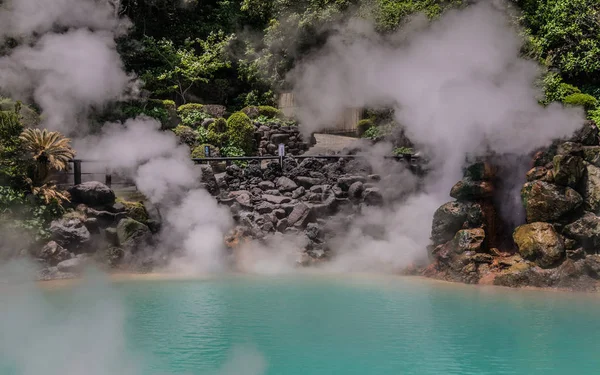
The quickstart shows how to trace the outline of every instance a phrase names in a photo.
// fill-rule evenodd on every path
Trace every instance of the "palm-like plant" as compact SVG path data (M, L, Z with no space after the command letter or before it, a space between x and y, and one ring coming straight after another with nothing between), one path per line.
M30 177L25 180L29 185L32 193L40 198L48 205L51 201L56 201L60 202L69 200L68 194L59 191L53 182L47 180L52 170L61 171L67 168L69 160L73 159L75 155L75 151L70 145L71 139L64 137L61 133L46 130L34 129L26 129L20 134L21 147L30 154L33 161L30 171Z

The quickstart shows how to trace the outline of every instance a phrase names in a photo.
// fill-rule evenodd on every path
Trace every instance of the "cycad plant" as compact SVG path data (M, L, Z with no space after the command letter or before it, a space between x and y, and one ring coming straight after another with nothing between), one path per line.
M75 154L74 149L70 145L71 140L58 132L36 129L25 129L19 137L22 142L22 148L29 153L33 161L31 169L30 177L28 181L34 194L39 196L47 202L57 199L60 200L67 200L67 196L57 191L53 183L48 181L51 171L61 171L66 169L69 161L74 158Z

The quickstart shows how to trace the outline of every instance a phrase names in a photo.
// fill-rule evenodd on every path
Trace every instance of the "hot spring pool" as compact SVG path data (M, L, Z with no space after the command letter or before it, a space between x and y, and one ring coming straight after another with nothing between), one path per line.
M554 292L524 291L450 285L410 278L312 277L235 277L215 280L131 281L107 285L82 286L40 291L0 291L0 350L0 374L102 375L113 374L309 375L458 374L561 374L598 374L600 370L600 298L595 295L579 295Z

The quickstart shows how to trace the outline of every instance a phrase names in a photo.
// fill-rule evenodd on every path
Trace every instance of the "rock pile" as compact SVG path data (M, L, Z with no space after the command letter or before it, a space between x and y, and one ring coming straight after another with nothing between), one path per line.
M527 174L527 181L520 192L526 215L526 223L514 229L512 236L514 247L503 252L495 249L490 234L493 225L485 218L490 216L472 205L480 205L479 199L487 199L493 192L493 188L485 183L485 178L475 179L472 173L454 187L451 195L458 200L444 205L434 215L432 234L433 248L432 252L433 264L425 271L426 275L473 283L490 283L507 286L521 286L554 287L580 289L597 289L600 276L600 171L600 138L595 123L589 122L569 141L556 141L551 147L535 154L532 167ZM484 226L480 225L479 215L483 212Z
M272 122L264 124L258 122L254 123L257 128L255 135L255 139L258 146L258 156L278 156L278 144L285 144L286 154L295 155L302 155L310 146L309 142L305 141L299 131L298 126L288 126L280 123Z

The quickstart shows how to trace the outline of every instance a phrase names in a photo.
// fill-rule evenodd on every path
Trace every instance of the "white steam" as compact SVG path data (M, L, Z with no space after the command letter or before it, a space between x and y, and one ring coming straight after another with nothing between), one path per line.
M534 84L542 72L536 63L520 57L521 40L505 11L490 3L482 1L463 10L449 11L437 21L424 25L419 18L402 31L385 37L376 34L371 25L363 22L352 22L339 30L316 55L306 59L289 76L295 83L294 94L299 106L297 115L306 134L331 126L345 108L388 105L394 108L396 121L404 127L406 134L431 160L432 171L426 182L424 192L395 207L365 211L363 216L333 241L336 259L330 267L344 269L390 270L400 268L425 255L425 249L428 244L433 213L435 209L448 200L451 187L461 176L461 170L466 156L484 155L491 150L499 154L524 155L554 139L569 136L583 124L583 111L556 104L544 107L537 103L543 92ZM397 179L394 183L380 184L385 190L406 189L407 183ZM368 227L380 227L378 235L369 234ZM371 163L380 163L376 155L372 155Z

